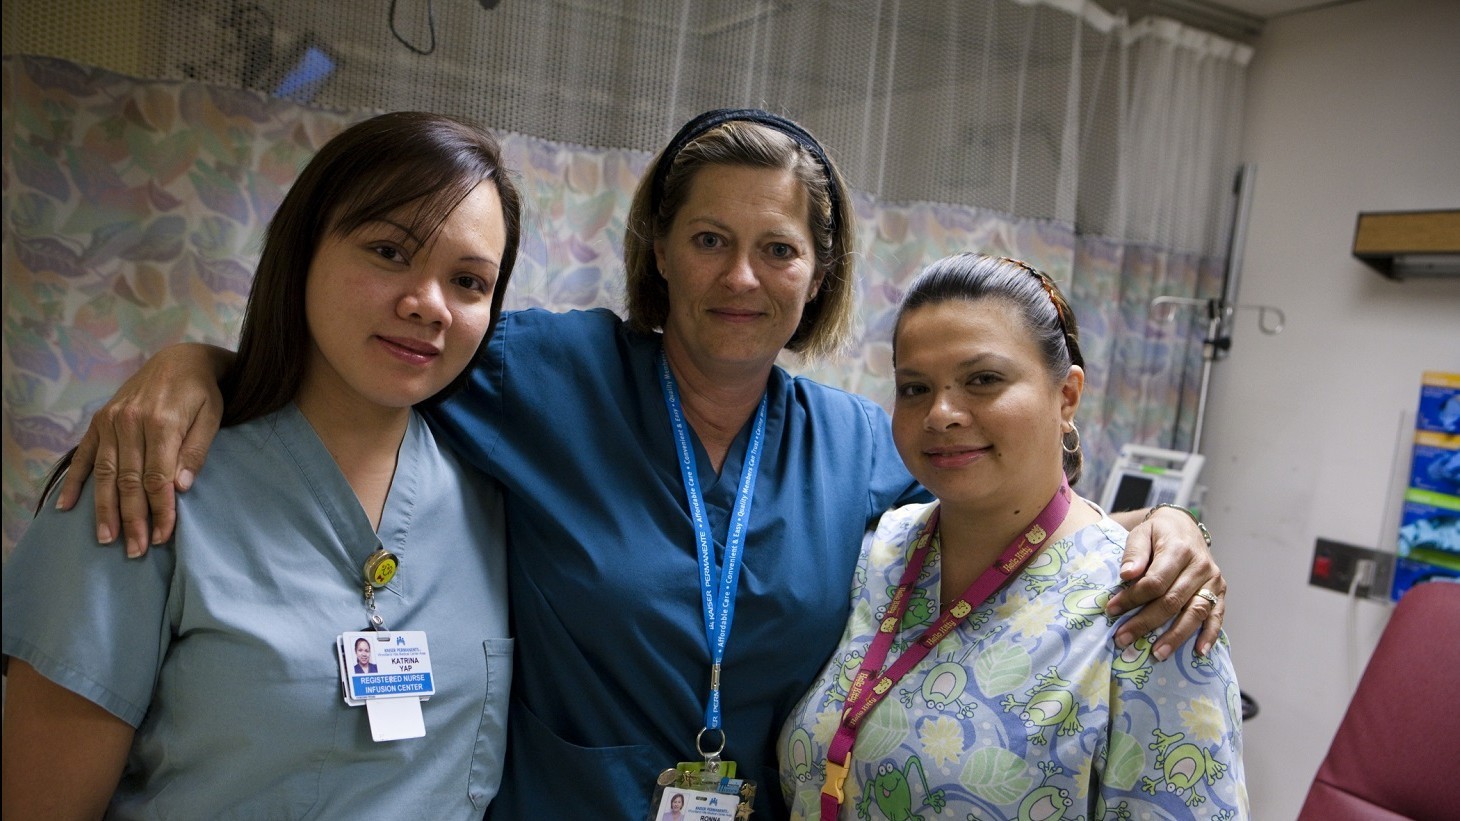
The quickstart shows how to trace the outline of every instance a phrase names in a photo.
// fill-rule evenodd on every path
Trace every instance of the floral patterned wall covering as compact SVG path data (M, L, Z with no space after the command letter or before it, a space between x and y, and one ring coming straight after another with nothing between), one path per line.
M177 81L146 81L56 59L10 56L0 66L4 100L3 165L3 547L6 557L24 530L48 469L80 436L90 415L146 357L171 341L196 340L233 345L265 225L297 171L317 148L349 124L375 112L322 111L247 91ZM1189 439L1200 352L1190 322L1150 323L1145 305L1156 294L1214 293L1218 262L1077 236L1071 226L946 205L885 203L857 192L861 254L859 290L863 335L843 360L818 363L785 362L788 367L887 404L891 396L889 331L902 289L924 264L946 254L973 249L1019 257L1047 270L1067 287L1079 317L1090 376L1080 423L1089 461L1083 492L1094 497L1120 443L1134 441L1170 446ZM634 185L651 158L644 152L580 147L508 133L500 135L510 163L520 174L528 212L520 261L507 307L621 307L621 236Z

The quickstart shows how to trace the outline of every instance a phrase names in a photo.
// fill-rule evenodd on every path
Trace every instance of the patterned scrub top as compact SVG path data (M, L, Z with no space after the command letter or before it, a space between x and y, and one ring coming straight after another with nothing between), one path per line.
M1149 655L1156 633L1148 634L1123 653L1113 643L1120 622L1107 619L1102 608L1119 586L1119 562L1128 533L1111 519L1106 518L1044 548L1019 575L987 601L892 688L893 692L864 720L852 753L841 818L984 820L1247 818L1248 814L1241 756L1240 695L1224 634L1206 659L1194 654L1194 640L1160 664ZM781 784L795 818L818 819L827 748L839 723L844 700L933 504L914 504L889 511L864 543L852 587L852 614L839 647L809 693L794 709L780 736ZM887 663L892 663L939 613L940 556L934 549L920 578Z

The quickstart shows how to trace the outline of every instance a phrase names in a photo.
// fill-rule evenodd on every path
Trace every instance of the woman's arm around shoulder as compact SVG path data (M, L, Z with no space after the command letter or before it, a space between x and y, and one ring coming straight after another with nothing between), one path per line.
M103 545L123 536L129 558L141 556L148 547L170 539L176 519L175 490L185 492L201 469L223 414L222 396L217 384L232 360L232 352L201 344L178 344L163 350L143 365L92 418L61 487L58 508L69 511L79 497L86 478L95 477L96 540Z
M1117 639L1120 647L1128 647L1140 635L1171 621L1155 646L1155 657L1164 660L1201 628L1197 639L1198 653L1207 653L1216 641L1224 618L1226 582L1212 557L1210 534L1192 513L1172 505L1112 514L1111 518L1129 531L1120 572L1121 578L1131 583L1110 600L1108 612L1115 616L1142 607L1122 628Z

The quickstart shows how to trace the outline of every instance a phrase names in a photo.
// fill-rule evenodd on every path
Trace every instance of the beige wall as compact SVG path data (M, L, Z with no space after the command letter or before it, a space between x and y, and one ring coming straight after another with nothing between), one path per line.
M3 51L7 54L29 54L59 57L136 76L142 74L143 25L156 0L49 0L45 3L8 0L3 5Z
M1403 424L1412 425L1422 371L1460 371L1460 280L1395 282L1383 278L1349 255L1358 211L1460 207L1460 2L1450 0L1365 0L1271 20L1250 69L1243 158L1258 165L1239 303L1276 305L1286 311L1287 329L1275 338L1258 333L1255 312L1238 313L1230 359L1215 364L1204 447L1208 457L1206 513L1231 587L1228 627L1242 689L1257 699L1263 712L1246 726L1245 760L1254 816L1265 819L1294 819L1388 613L1386 608L1306 585L1315 537L1393 549L1391 473Z

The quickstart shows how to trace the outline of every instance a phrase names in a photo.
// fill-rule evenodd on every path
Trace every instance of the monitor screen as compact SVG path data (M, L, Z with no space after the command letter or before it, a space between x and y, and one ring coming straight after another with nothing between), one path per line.
M1124 474L1120 478L1109 513L1138 509L1147 507L1153 483L1153 478L1137 474Z

